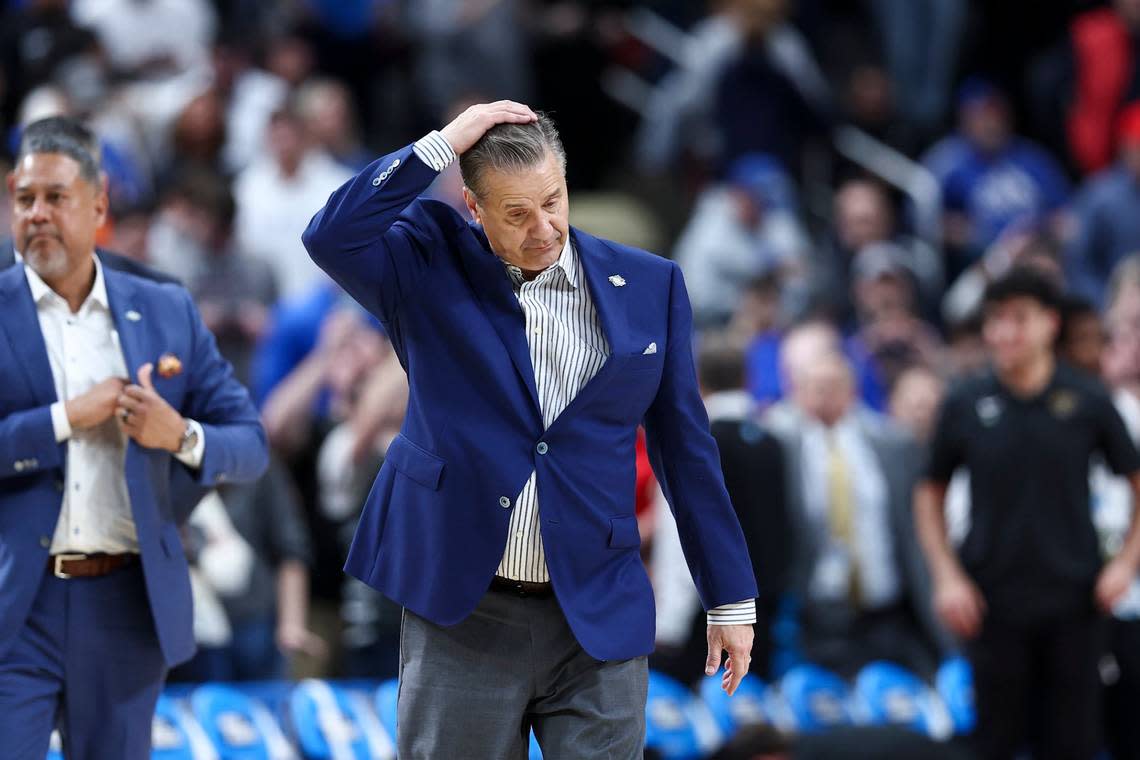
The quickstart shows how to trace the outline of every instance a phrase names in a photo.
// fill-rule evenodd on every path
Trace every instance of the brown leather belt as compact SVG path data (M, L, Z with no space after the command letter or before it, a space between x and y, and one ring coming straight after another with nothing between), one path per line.
M109 554L67 554L50 555L48 558L47 571L60 579L97 577L106 575L138 560L139 555L135 553Z
M495 575L489 587L491 591L506 593L523 598L548 598L554 594L551 582L529 582L510 579Z

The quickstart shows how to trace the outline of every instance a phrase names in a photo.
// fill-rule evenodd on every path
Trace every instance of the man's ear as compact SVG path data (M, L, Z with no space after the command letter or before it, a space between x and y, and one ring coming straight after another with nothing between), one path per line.
M109 208L109 178L105 172L101 172L98 184L95 188L96 196L95 207L95 211L98 217L98 226L101 227L105 224L107 215Z
M478 208L477 199L474 193L465 185L462 190L464 201L471 217L477 223L482 224Z

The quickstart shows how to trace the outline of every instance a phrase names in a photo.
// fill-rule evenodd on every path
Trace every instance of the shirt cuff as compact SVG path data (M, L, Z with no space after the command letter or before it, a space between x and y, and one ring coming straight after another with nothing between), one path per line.
M447 140L438 130L434 130L413 144L413 151L420 160L437 171L441 171L449 166L457 159L457 155Z
M707 625L748 625L756 623L755 599L749 599L743 601L719 606L707 612Z
M199 469L203 460L205 442L203 429L197 421L191 419L187 419L187 423L195 432L197 436L195 446L188 452L174 454L175 458L187 466L193 469Z
M59 401L50 405L50 412L54 435L57 442L62 442L68 440L71 436L73 431L68 419L65 407L65 402Z

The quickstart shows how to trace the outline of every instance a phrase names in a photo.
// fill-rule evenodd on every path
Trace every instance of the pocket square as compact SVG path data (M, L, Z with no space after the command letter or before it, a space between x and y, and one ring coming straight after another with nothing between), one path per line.
M657 353L657 347L655 342L651 342L645 349L643 352L643 355L649 355Z
M182 364L178 357L170 353L166 353L159 357L156 369L160 377L165 378L169 378L182 373Z

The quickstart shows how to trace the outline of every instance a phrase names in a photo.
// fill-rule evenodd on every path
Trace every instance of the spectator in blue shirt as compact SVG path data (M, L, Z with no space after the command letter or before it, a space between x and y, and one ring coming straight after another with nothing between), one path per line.
M922 161L935 175L942 189L946 241L959 251L961 260L955 270L973 261L1012 224L1029 220L1056 219L1056 214L1065 205L1069 192L1068 182L1058 162L1039 146L1013 134L1009 104L997 86L980 78L970 78L960 88L958 103L959 132L936 143Z
M1098 305L1102 304L1109 277L1117 263L1130 254L1140 251L1140 100L1126 107L1121 114L1117 132L1118 160L1116 164L1089 179L1081 189L1074 203L1075 228L1073 238L1066 252L1066 264L1073 290Z
M367 326L384 335L377 320L357 307L338 286L331 282L317 284L308 292L294 298L283 299L273 308L268 329L257 347L251 370L250 386L255 401L260 408L274 389L299 365L303 362L318 345L322 330L328 318L342 308L354 312L360 312L360 317ZM327 399L322 395L317 405L320 415L325 411Z

